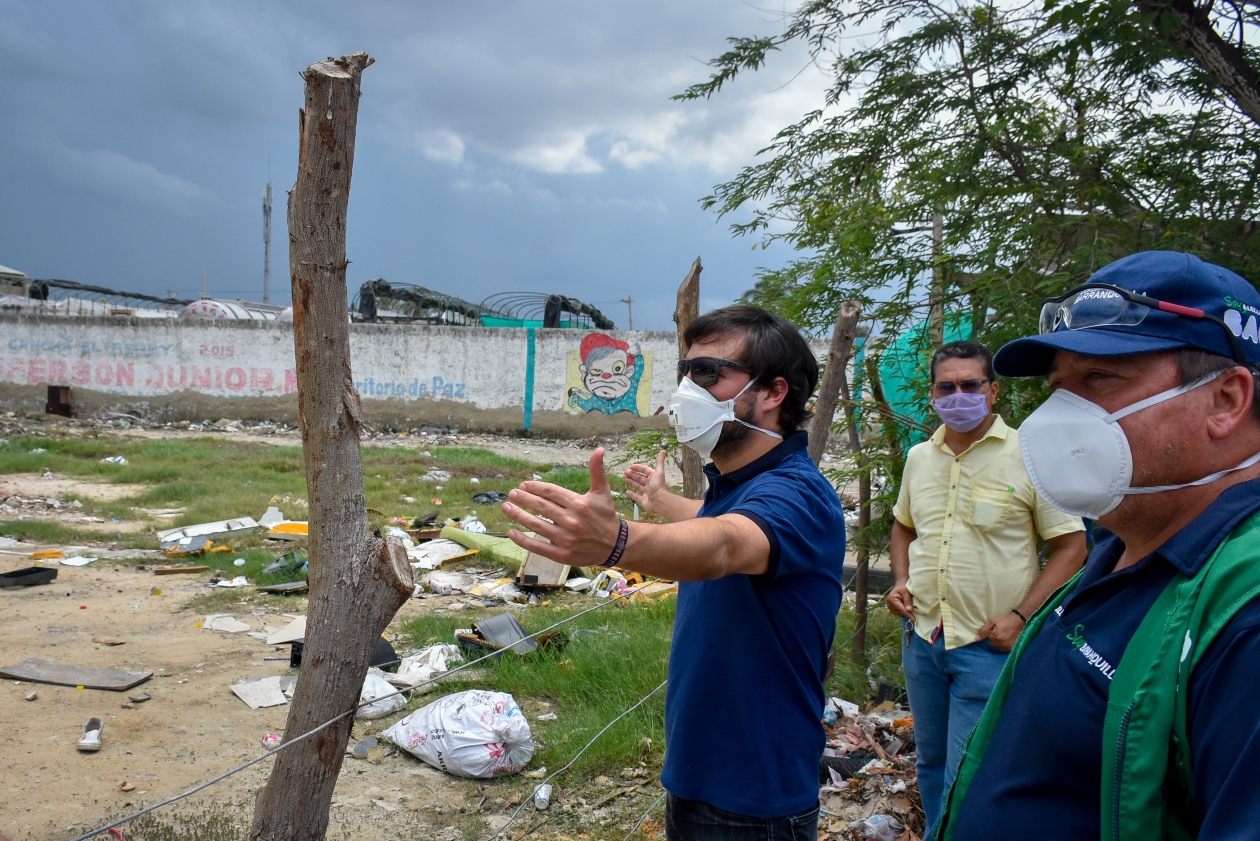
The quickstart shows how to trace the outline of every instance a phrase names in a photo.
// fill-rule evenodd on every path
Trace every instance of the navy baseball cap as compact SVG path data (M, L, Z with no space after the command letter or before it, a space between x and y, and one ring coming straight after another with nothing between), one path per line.
M1260 293L1247 281L1235 273L1188 254L1168 251L1148 251L1122 258L1097 271L1074 296L1049 300L1043 309L1042 334L1008 342L993 356L996 373L1010 377L1046 376L1058 349L1091 356L1119 356L1192 347L1236 359L1235 344L1247 361L1260 367ZM1090 316L1104 311L1111 315L1121 310L1127 310L1103 325L1072 329L1073 315L1081 314L1077 321L1090 324ZM1107 285L1162 303L1164 307L1133 305L1111 289L1093 287Z

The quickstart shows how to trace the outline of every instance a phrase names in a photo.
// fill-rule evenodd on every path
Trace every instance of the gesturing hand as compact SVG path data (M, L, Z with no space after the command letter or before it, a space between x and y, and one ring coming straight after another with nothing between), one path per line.
M626 495L648 513L659 515L663 512L656 509L653 500L657 493L668 493L665 481L665 468L666 450L661 450L657 455L655 468L639 463L632 464L625 471L627 486Z
M608 559L618 538L619 521L603 461L605 450L601 447L593 452L589 460L590 490L585 494L579 494L553 484L530 480L509 492L509 501L502 506L503 513L522 527L537 534L539 538L532 538L513 528L507 535L516 545L558 562L575 566L599 565Z

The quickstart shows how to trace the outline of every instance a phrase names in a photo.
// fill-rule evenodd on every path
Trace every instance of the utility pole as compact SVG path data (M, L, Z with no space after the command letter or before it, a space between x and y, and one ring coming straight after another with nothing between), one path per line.
M268 156L268 181L263 189L264 251L263 298L263 304L270 303L270 249L272 206L273 193L270 177L270 156Z
M205 268L201 269L201 296L202 300L208 299Z
M634 331L633 320L633 307L632 309L633 300L632 296L628 296L625 298L621 299L621 302L626 303L628 307L629 317L629 330Z

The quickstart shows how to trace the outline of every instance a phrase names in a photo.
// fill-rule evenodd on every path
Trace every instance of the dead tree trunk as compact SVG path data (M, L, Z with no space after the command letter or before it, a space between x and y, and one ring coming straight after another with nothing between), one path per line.
M855 604L855 628L852 646L852 658L855 663L866 665L866 640L869 575L869 543L868 528L870 524L871 485L868 461L862 448L859 423L845 372L841 367L839 381L850 445L855 459L855 466L859 473L859 515L856 545L856 568L854 578Z
M370 657L383 630L412 592L414 578L401 544L383 541L369 532L360 451L361 405L351 377L346 280L346 222L362 71L373 62L364 52L340 58L312 64L302 75L306 84L305 109L299 113L300 141L298 175L288 205L297 384L309 504L310 598L303 660L284 734L285 742L353 708L358 702ZM250 838L256 841L306 841L325 838L330 803L354 717L350 716L279 754L267 785L257 798Z
M815 464L819 464L829 438L837 401L857 331L857 323L861 314L861 307L856 301L844 301L841 306L829 349L826 369L814 404L814 415L809 434L809 454ZM851 416L846 410L846 419Z
M702 269L701 260L698 256L677 291L676 308L673 318L677 327L677 335L680 359L685 358L688 350L683 337L689 324L699 316L699 280ZM682 446L683 495L692 499L698 499L703 496L705 488L702 459L691 447Z

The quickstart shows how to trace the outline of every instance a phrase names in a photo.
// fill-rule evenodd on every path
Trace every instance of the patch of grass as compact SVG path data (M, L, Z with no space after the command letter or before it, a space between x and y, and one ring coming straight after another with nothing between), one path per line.
M171 440L134 440L84 437L67 438L23 437L0 447L0 473L41 473L45 468L57 475L110 483L139 484L147 489L133 496L107 502L83 498L84 514L121 519L143 518L133 508L188 508L180 518L153 524L156 530L240 516L261 516L275 496L307 498L305 471L301 447L281 447L217 437ZM473 512L492 531L503 532L510 526L499 505L472 503L472 495L486 491L508 492L535 474L580 493L590 488L586 468L538 465L477 448L434 447L428 456L407 447L363 449L364 484L367 506L381 513L368 516L372 526L386 526L393 517L412 519L436 511L441 519L463 517ZM82 541L102 539L102 534L49 525L37 527L10 523L0 525L0 530L15 537L22 533L38 539ZM446 471L452 478L440 483L420 480L432 467ZM292 504L279 506L290 519L305 519L308 512ZM156 548L155 535L133 539L136 548ZM100 458L123 455L126 465L101 464ZM623 477L609 473L613 490L624 491ZM617 504L628 515L632 505L622 497Z
M866 640L867 666L855 663L852 658L852 637L856 624L856 612L847 604L838 615L834 650L836 654L835 668L831 678L825 686L828 697L839 697L862 706L876 692L871 683L883 682L904 688L905 682L901 666L901 624L899 618L892 615L884 605L869 607Z
M635 604L614 604L581 617L562 627L571 640L561 651L541 650L524 658L510 655L486 663L491 669L490 677L475 686L511 693L526 713L538 748L531 766L556 769L567 763L597 732L662 682L666 675L675 606L674 598ZM663 758L664 689L613 727L579 759L574 771L609 772L644 761L655 768ZM403 628L418 645L454 639L454 630L498 611L427 615L408 622ZM591 604L591 600L557 597L552 606L535 608L518 616L528 631L538 631ZM473 687L469 684L442 684L438 691L443 694ZM538 714L552 711L559 717L553 722L537 722ZM437 693L419 698L416 707L430 702Z

